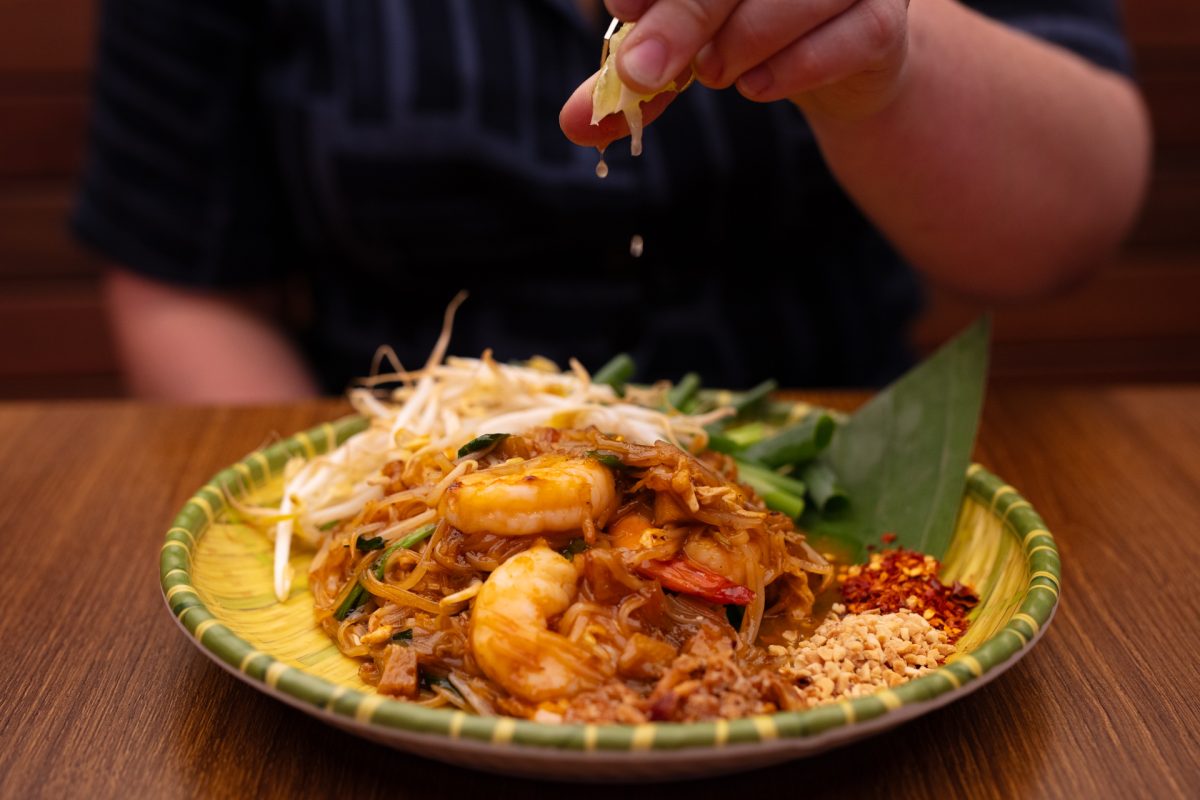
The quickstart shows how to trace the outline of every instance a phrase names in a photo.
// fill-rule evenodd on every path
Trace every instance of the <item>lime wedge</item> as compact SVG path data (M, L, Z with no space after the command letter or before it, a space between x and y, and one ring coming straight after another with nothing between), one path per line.
M610 38L607 57L600 71L593 93L593 112L591 124L596 125L604 118L615 113L624 113L631 135L631 153L635 156L641 155L643 124L641 103L648 101L660 94L670 91L682 91L687 86L679 87L673 80L661 89L651 94L638 94L625 85L620 79L616 66L616 56L624 39L635 26L631 23L623 26Z

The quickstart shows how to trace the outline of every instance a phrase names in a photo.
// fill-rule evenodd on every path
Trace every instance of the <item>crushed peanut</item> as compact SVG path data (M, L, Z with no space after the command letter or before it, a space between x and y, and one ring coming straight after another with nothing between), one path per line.
M780 670L781 676L793 681L805 701L815 704L865 696L881 689L895 686L937 667L955 652L950 636L932 625L921 615L906 611L882 614L877 612L842 615L831 613L809 639L787 647L788 661Z

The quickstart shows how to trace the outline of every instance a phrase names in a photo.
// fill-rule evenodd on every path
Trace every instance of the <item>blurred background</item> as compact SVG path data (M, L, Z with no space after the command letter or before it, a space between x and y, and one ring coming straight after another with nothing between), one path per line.
M65 224L81 162L88 109L89 72L95 9L81 0L0 0L0 399L121 396L123 388L100 297L98 264L69 237ZM1134 48L1137 74L1150 106L1157 137L1153 182L1141 223L1121 256L1085 285L1054 300L996 312L995 381L1179 381L1200 379L1200 4L1193 0L1139 0L1126 6L1127 29ZM966 323L979 309L936 292L911 335L919 350L926 352Z

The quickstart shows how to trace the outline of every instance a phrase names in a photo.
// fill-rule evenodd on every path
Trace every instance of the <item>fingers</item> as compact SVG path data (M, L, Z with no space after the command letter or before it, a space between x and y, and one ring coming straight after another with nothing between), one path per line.
M902 0L860 0L849 10L790 45L761 65L737 78L737 89L748 99L763 102L795 97L856 75L877 71L882 72L903 59L907 39L905 6Z
M592 94L598 72L575 90L560 112L560 126L567 138L577 145L604 148L613 141L631 135L623 114L608 115L596 125L591 125L592 109ZM648 124L661 115L664 110L678 95L674 91L659 95L642 105L644 124Z
M610 10L623 19L636 19L638 24L624 41L617 56L617 70L623 82L636 91L647 94L657 91L688 66L702 46L711 40L738 4L739 0L656 0L650 3L633 0L608 0ZM640 10L636 17L625 17L617 11Z
M856 0L808 0L802 3L791 0L744 0L733 12L711 42L703 46L695 60L697 80L713 88L726 88L745 72L769 59L789 45L852 6Z

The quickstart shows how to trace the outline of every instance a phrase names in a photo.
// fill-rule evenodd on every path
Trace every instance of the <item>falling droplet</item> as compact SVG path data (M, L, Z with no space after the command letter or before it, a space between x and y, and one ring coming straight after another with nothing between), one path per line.
M604 157L605 151L605 147L597 147L600 158L596 166L595 173L598 178L603 179L607 177L609 173L609 169Z
M642 236L636 234L632 236L629 249L631 257L636 258L640 258L644 251L644 241Z

